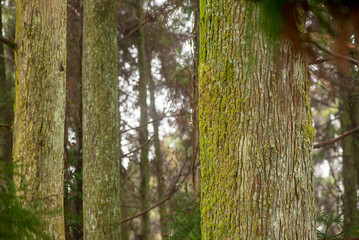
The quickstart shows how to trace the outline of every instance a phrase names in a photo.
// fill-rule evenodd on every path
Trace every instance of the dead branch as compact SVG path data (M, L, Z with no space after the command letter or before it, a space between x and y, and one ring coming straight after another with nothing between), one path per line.
M343 139L344 138L358 131L359 129L359 127L357 127L353 129L349 131L348 131L341 135L331 140L320 143L314 144L314 149L324 147L332 144Z
M0 36L0 42L1 42L8 46L14 50L16 50L16 44L13 42L7 39L2 36Z

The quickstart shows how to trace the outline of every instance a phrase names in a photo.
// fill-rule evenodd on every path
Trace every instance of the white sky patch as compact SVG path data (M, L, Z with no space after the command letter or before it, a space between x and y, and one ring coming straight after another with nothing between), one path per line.
M324 160L323 163L320 164L315 166L315 175L320 176L324 178L325 178L329 177L330 172L330 168L329 164L327 160Z

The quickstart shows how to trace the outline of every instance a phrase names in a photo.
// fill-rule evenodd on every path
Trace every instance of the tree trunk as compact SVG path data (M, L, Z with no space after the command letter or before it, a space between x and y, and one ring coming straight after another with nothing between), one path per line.
M0 113L1 111L0 119L0 123L8 125L12 125L13 117L13 109L11 89L11 85L8 83L5 70L6 70L5 59L2 57L0 57ZM0 129L0 162L4 162L9 165L12 161L12 133L6 129ZM0 0L0 29L3 30L2 17L2 3ZM4 45L2 42L0 45L0 54L4 57Z
M311 157L314 134L309 103L309 82L306 57L300 52L294 52L289 43L279 42L277 47L269 46L262 33L258 19L258 9L249 8L247 1L223 0L201 0L201 31L199 92L201 168L201 193L202 239L316 239L313 185L313 163Z
M199 0L194 0L194 55L193 66L195 73L192 79L192 90L191 107L193 112L192 115L193 132L192 133L192 177L193 187L196 193L200 193L200 164L199 133L199 119L198 98L199 100L198 91L198 75L199 59L200 37L200 9Z
M155 155L154 159L156 168L157 182L157 197L158 197L157 201L161 201L165 196L165 180L163 174L163 161L161 149L161 143L159 137L159 132L160 120L156 110L155 91L155 84L151 75L149 80L150 100L150 111L153 123L154 134L153 141L154 146L155 150ZM166 201L159 206L160 225L161 237L165 235L167 231L166 210ZM147 69L151 67L149 59L148 60Z
M147 85L148 85L151 72L147 63L147 58L145 46L144 31L142 27L138 31L137 47L138 53L139 86L139 95L138 100L140 108L140 118L139 139L139 143L141 147L140 154L140 192L141 210L149 209L149 199L150 189L149 182L150 178L149 165L148 152L149 154L148 131L148 116L147 93ZM141 240L150 240L150 218L148 212L141 216ZM143 0L138 0L136 4L136 15L139 19L143 20Z
M66 122L65 135L70 131L74 134L75 143L69 143L68 136L65 136L65 148L68 157L65 160L65 203L66 239L71 240L83 239L82 211L82 150L82 95L81 90L82 68L81 64L82 58L82 5L81 0L67 0L68 4L67 11L67 53L66 86Z
M357 168L358 162L358 154L359 150L358 141L359 141L358 137L354 134L347 137L342 140L341 143L343 150L343 168L342 172L344 189L343 201L344 215L344 229L348 229L348 228L359 224L359 220L357 202L357 192L358 172ZM359 122L359 114L358 109L359 105L359 101L357 96L351 93L344 90L340 90L340 111L341 129L345 132L350 130L358 126Z
M66 38L66 0L46 0L30 1L18 0L16 15L16 41L17 45L16 58L16 86L13 160L20 165L16 169L15 182L18 188L25 185L27 189L19 192L23 206L30 210L36 210L44 222L44 231L50 235L52 239L65 239L63 204L63 179L65 100Z
M121 239L120 228L120 182L119 121L118 97L117 42L116 36L117 18L117 0L85 0L83 7L83 73L83 180L84 239Z

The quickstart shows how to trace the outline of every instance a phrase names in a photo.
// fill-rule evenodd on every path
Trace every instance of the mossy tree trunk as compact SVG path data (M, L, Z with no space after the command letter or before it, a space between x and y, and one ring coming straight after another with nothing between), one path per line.
M120 228L120 179L119 124L118 94L117 43L116 37L117 17L117 0L84 0L83 11L83 60L82 65L83 87L83 179L84 239L121 239Z
M313 165L311 154L314 135L309 104L309 81L306 57L300 52L294 52L290 44L282 42L276 47L268 47L259 27L258 8L250 11L246 1L224 0L201 0L201 25L199 94L201 166L201 191L202 239L288 239L316 239L314 198L313 189Z
M145 46L144 29L140 28L138 31L137 41L138 59L139 81L138 87L139 91L138 101L140 108L140 118L139 139L139 143L141 147L140 154L140 193L141 211L149 208L150 187L149 182L150 178L149 163L148 152L149 154L149 145L148 140L149 136L148 129L148 115L147 92L147 85L148 87L151 71L150 67L149 69ZM148 212L141 216L141 231L140 235L142 240L150 240L150 217ZM136 3L136 15L138 19L143 19L143 0L138 0Z
M359 220L357 202L358 197L357 193L358 185L358 167L357 169L359 159L358 155L359 149L359 140L358 136L354 134L347 137L343 139L341 143L343 150L343 168L342 172L344 189L343 201L344 215L344 230L355 225L359 225ZM340 114L341 128L343 132L351 130L359 125L359 100L356 95L351 93L344 90L340 90Z
M16 169L15 182L18 188L24 185L28 188L18 193L23 197L21 200L24 207L30 210L38 211L45 224L43 225L44 231L50 235L52 239L65 239L63 204L64 127L65 117L65 87L66 53L66 0L46 0L30 1L18 0L16 14L16 37L17 49L15 58L16 66L16 83L13 160L21 166Z

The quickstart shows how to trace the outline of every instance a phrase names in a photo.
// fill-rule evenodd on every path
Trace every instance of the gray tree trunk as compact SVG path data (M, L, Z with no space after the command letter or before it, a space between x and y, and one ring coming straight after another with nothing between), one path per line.
M118 80L117 57L118 49L116 36L117 22L117 0L84 0L83 11L83 60L82 64L83 70L83 180L84 240L91 240L120 239L120 220L120 172L119 131Z

